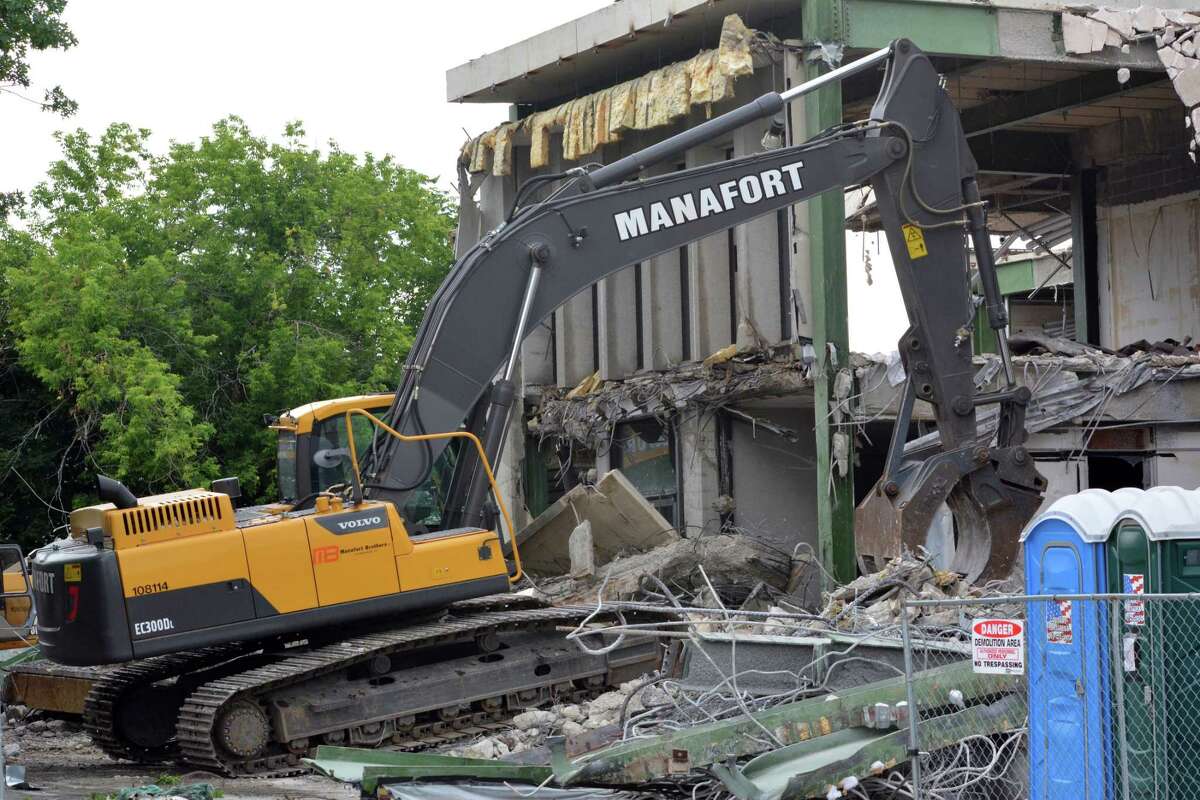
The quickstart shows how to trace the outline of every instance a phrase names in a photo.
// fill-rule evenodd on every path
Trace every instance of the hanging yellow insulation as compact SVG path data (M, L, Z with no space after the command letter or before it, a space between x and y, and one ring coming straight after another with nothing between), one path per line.
M562 158L573 162L595 152L607 144L619 141L624 131L650 129L667 125L687 114L693 106L709 106L732 97L734 80L753 73L752 41L754 34L735 13L724 18L718 49L703 51L688 60L673 63L629 81L567 102L548 110L535 113L518 121L503 124L465 143L459 160L472 173L489 171L498 176L512 175L513 136L527 131L530 141L530 168L545 167L551 160L550 150L553 133L562 132Z

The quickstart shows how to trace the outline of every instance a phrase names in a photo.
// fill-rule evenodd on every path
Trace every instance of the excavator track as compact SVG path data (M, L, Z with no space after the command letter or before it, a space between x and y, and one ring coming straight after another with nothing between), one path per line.
M656 668L657 648L649 641L628 643L606 658L603 674L588 673L586 679L573 681L557 672L506 696L503 690L484 701L411 713L399 707L388 720L370 719L316 736L289 741L275 734L281 718L271 716L271 704L287 691L301 696L297 705L318 708L321 684L347 694L343 683L351 672L399 655L407 662L424 654L506 636L518 657L523 636L564 645L560 636L539 633L582 622L594 609L538 607L535 602L483 599L456 605L444 619L374 630L328 642L281 650L257 644L230 645L151 659L124 667L95 686L88 700L87 728L94 741L112 757L144 761L178 759L190 766L229 775L283 775L303 771L298 760L319 743L339 743L416 750L497 729L504 718L549 700L578 701L599 693L611 685ZM156 684L188 695L172 707L180 709L171 744L149 749L123 735L117 703L132 692L149 690ZM424 690L396 689L403 698L427 700ZM424 668L447 680L436 658ZM363 712L379 710L368 703ZM239 660L250 665L239 670ZM476 690L483 680L470 683Z
M232 644L151 658L114 669L95 680L85 700L83 717L85 729L95 745L112 758L148 763L168 761L178 756L178 749L170 732L165 730L168 724L146 725L146 719L123 718L124 703L132 692L146 689L161 681L215 665L257 649L255 644Z

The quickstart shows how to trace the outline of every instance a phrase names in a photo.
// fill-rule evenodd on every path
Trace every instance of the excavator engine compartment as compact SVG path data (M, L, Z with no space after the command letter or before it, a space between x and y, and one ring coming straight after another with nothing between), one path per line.
M200 489L142 498L132 508L92 507L102 523L88 538L41 550L32 560L32 579L43 648L54 661L75 665L114 663L233 641L245 641L424 608L445 606L457 600L508 591L508 572L497 532L465 528L411 538L392 504L370 502L348 508L339 498L320 498L316 508L297 512L268 513L255 508L234 511L230 496Z

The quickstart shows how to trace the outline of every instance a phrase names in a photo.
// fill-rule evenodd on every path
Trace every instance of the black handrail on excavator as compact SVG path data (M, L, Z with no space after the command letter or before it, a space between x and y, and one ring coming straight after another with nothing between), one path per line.
M876 561L924 545L935 514L948 503L958 527L953 568L973 579L1007 576L1016 557L1018 533L1038 507L1045 484L1023 446L1027 389L1015 386L1004 331L1008 321L998 286L973 159L956 112L930 59L906 39L782 93L773 93L603 167L572 170L546 200L519 210L457 262L429 304L387 422L406 436L465 429L479 436L490 463L498 463L514 399L513 375L522 340L543 320L575 294L623 268L828 191L869 183L874 192L911 325L898 343L909 380L885 474L857 511L856 538L860 558ZM751 122L779 114L792 99L881 64L885 66L881 88L868 120L838 126L805 143L655 177L641 177L645 169ZM376 442L377 456L365 471L368 495L400 505L425 479L445 445L444 438L408 446L389 436ZM997 332L1007 385L1000 393L976 394L969 336L974 312L969 283L967 235L974 245L990 326ZM487 525L487 478L473 452L461 452L450 484L443 525ZM903 459L904 436L913 404L918 398L932 405L940 435L940 450L916 461ZM976 406L999 402L1004 423L994 447L977 442Z

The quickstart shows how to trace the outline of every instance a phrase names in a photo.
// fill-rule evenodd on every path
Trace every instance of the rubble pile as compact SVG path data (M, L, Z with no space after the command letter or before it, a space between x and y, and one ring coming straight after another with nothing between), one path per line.
M54 749L73 752L91 750L92 744L78 721L48 717L38 711L14 703L5 707L3 756L6 760L17 759L32 742L40 750L46 749L46 745L52 745Z
M552 764L558 747L597 766L583 785L627 784L632 775L648 774L669 782L658 796L727 797L724 785L701 763L660 766L658 752L677 758L696 730L707 730L722 743L703 752L764 754L810 736L805 728L763 723L773 715L810 714L850 727L861 725L864 703L855 693L866 691L898 703L904 698L903 655L899 632L904 599L955 600L1000 596L1016 588L997 583L973 587L955 573L936 568L927 553L907 554L889 561L881 571L829 589L816 607L804 609L801 599L788 593L788 560L767 558L751 536L684 538L642 554L618 558L586 582L567 577L540 587L570 586L570 598L597 604L599 613L587 630L659 637L667 648L663 669L588 701L527 710L511 719L510 727L443 750L448 756L516 765ZM919 639L937 642L948 663L961 664L972 616L986 612L970 604L908 608L910 626ZM887 796L908 785L903 772L860 772L869 797ZM1019 738L1006 719L996 722L1006 765ZM970 683L985 695L995 690ZM836 711L843 701L851 712Z
M607 692L587 702L557 705L544 709L531 709L515 716L512 720L512 728L499 734L482 737L468 744L455 746L446 752L451 755L471 758L498 759L530 752L544 746L550 736L577 737L592 731L611 729L609 739L618 739L621 724L627 717L643 712L648 708L670 704L672 696L664 689L652 684L653 676L647 676L641 680L624 683L618 690Z
M678 539L643 553L616 558L595 575L578 577L562 576L538 581L538 592L541 597L557 604L583 604L606 600L632 599L644 590L646 576L654 576L660 581L675 588L681 596L691 596L705 587L696 569L697 565L704 565L710 580L717 586L752 588L761 583L781 591L787 584L791 573L792 561L790 556L758 538L743 534L708 534L696 538Z
M969 584L956 573L937 569L926 559L903 556L891 560L880 572L862 576L830 593L820 615L832 628L844 631L861 632L893 627L900 622L904 599L939 600L992 597L1019 593L1019 587L1000 583L978 586ZM962 620L970 618L973 606L967 605L954 607L925 607L909 609L909 622L924 627L957 627Z
M569 440L587 448L606 449L612 440L615 426L623 420L649 416L664 419L686 408L711 409L724 407L731 403L764 397L793 395L811 386L810 369L816 357L811 345L796 344L740 350L733 346L717 351L702 361L686 362L668 370L641 372L621 380L603 381L595 373L570 390L544 388L540 406L528 424L529 431L539 437ZM798 434L760 420L763 428L786 438Z

